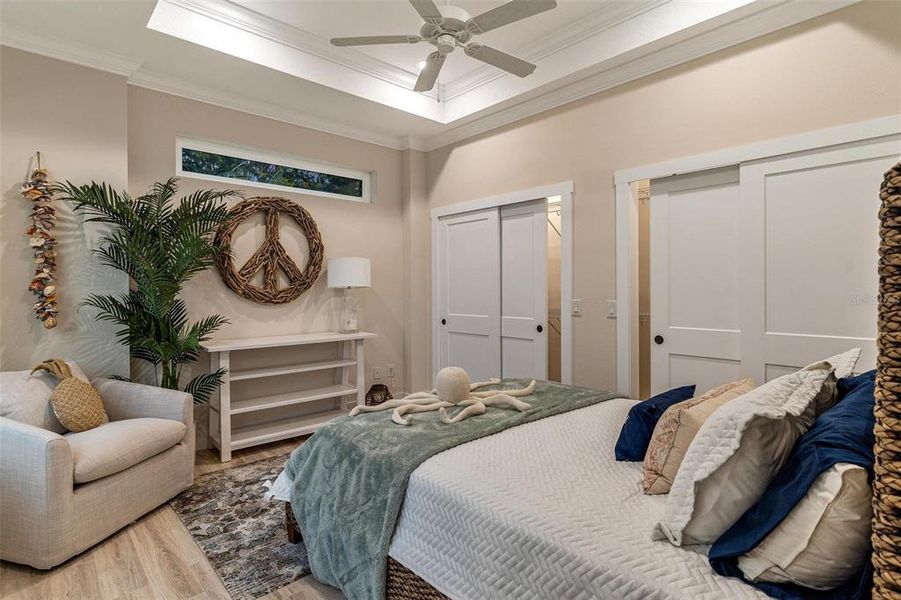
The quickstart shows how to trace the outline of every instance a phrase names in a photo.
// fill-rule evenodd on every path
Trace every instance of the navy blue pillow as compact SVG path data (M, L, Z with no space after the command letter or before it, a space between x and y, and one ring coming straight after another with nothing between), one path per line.
M802 436L783 467L768 487L760 501L748 511L713 544L708 555L710 563L714 570L722 575L743 577L738 567L738 557L753 549L769 535L801 500L817 477L837 463L850 463L866 468L872 477L874 458L874 402L875 370L858 376L843 379L838 382L838 403L819 417L809 431ZM868 598L872 573L867 560L867 566L860 575L839 588L827 591L817 591L790 584L758 583L752 584L772 597L791 600L812 599L858 600Z
M689 385L670 390L652 397L633 406L630 410L622 429L615 447L615 456L617 461L643 461L657 422L666 410L671 406L694 397L695 385Z

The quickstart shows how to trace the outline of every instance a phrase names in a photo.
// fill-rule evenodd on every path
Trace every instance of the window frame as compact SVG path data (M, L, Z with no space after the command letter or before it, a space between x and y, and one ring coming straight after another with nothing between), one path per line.
M223 143L178 136L176 140L176 175L180 177L227 183L232 185L253 187L292 193L325 197L361 203L372 203L371 185L372 181L372 173L290 155ZM294 168L361 180L362 184L362 193L360 197L280 185L183 170L183 153L185 149L194 150Z

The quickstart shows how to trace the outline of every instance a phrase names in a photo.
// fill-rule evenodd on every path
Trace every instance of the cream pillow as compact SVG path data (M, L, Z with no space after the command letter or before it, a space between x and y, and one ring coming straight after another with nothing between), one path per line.
M784 464L797 439L812 425L818 409L834 404L836 378L851 374L861 349L855 349L771 381L720 407L701 427L687 451L671 488L664 517L655 528L654 539L667 539L675 545L711 544L747 510L758 501L774 476Z
M753 389L753 382L749 377L735 382L724 384L709 391L700 396L675 404L667 409L656 424L646 456L645 454L642 486L645 493L651 495L668 493L688 448L703 423L721 406Z
M860 570L866 560L869 544L872 513L872 494L866 470L862 467L846 463L840 463L821 474L813 483L805 496L779 525L758 546L738 559L738 566L749 580L779 583L792 583L809 588L826 590L838 587Z
M0 415L24 423L61 434L67 431L54 414L50 402L50 396L57 384L57 380L46 372L36 372L32 375L29 370L0 372ZM87 383L88 379L74 362L66 362L72 371L73 376Z

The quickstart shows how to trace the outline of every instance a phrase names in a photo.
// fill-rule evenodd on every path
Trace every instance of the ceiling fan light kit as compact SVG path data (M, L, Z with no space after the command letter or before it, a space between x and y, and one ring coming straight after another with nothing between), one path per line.
M336 46L353 46L428 42L437 48L428 56L413 89L418 92L425 92L433 89L446 57L458 47L464 47L464 53L470 57L520 77L525 77L534 72L536 65L491 47L478 43L470 43L473 37L557 7L556 0L512 0L472 18L465 10L451 6L437 7L433 0L408 0L424 21L418 36L408 35L368 36L333 38L330 42Z

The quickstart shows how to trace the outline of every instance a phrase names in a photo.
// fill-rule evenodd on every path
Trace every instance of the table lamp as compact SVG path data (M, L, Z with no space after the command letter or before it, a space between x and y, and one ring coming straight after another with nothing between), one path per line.
M340 288L344 290L339 318L339 333L357 333L359 330L358 326L359 310L356 299L351 292L352 288L366 288L371 287L370 272L370 262L369 258L353 257L343 257L339 258L329 258L327 262L327 284L329 288Z

